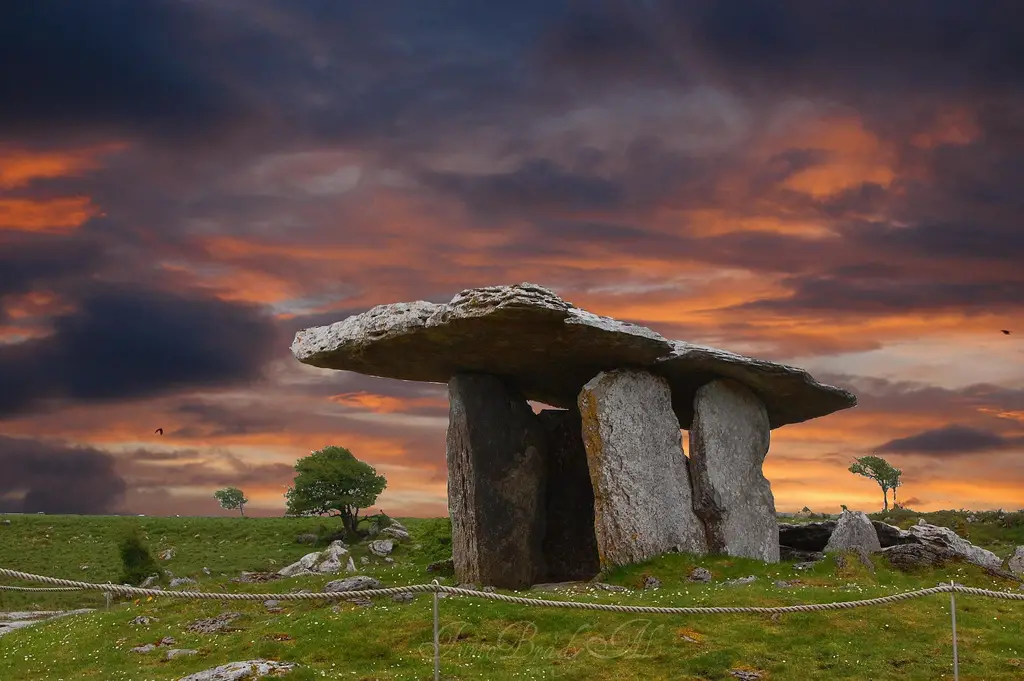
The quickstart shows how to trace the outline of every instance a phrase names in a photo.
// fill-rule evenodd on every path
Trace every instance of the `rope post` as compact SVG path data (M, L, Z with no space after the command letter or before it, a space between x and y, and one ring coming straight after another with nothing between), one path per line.
M956 604L955 597L956 585L954 581L951 581L951 592L950 590L951 606L952 636L953 660L953 665L954 681L959 681L959 676L958 646L956 622Z
M432 591L433 621L433 630L434 668L434 681L440 681L440 656L439 633L439 595L436 589ZM431 582L435 586L439 586L439 580L435 579Z
M105 605L107 610L111 609L112 597L112 593L108 591L104 591Z

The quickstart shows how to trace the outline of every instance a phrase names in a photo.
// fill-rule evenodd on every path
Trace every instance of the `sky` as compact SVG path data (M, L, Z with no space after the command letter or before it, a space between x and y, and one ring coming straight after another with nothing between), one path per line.
M645 325L670 337L799 366L858 395L857 408L774 431L765 469L780 511L881 507L880 488L846 470L853 457L877 453L904 470L900 499L917 510L1024 508L1024 4L1010 0L752 0L748 2L381 0L50 0L6 3L0 26L0 202L0 510L56 513L221 514L212 491L231 484L246 491L251 515L281 515L296 459L329 444L345 446L389 480L376 506L392 515L444 515L446 388L316 369L298 364L288 349L297 329L327 324L382 303L415 300L443 302L467 287L533 282L590 311Z

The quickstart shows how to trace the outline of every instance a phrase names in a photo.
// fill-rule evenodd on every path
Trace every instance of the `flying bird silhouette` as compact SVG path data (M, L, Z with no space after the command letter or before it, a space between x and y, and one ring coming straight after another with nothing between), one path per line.
M1009 335L1012 333L1008 330L1004 329L1000 331L1003 332L1001 333L1005 335Z
M158 434L162 435L164 431L163 432L163 428L157 428L155 431L156 434Z

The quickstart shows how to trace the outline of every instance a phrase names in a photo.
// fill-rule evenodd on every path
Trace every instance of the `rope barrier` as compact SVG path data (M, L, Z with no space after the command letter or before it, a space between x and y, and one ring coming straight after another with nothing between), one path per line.
M624 605L530 598L442 585L435 583L339 592L269 593L223 593L154 589L111 584L97 584L51 577L0 568L0 576L58 585L67 591L96 590L118 595L146 596L201 600L253 601L278 600L326 600L381 597L407 593L431 593L464 596L533 607L545 607L640 614L693 615L718 614L781 614L838 610L881 605L943 593L953 592L1009 600L1024 600L1024 593L999 592L953 584L941 584L935 587L869 599L823 603L768 607L713 606L705 607L668 607Z

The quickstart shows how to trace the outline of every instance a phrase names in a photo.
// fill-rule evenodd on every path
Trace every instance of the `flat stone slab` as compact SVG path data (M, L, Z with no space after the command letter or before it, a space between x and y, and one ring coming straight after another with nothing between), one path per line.
M581 388L599 372L617 369L643 369L667 379L671 387L673 408L682 427L689 429L693 416L693 402L697 389L717 378L732 378L750 388L767 408L771 428L812 419L855 406L857 397L845 390L817 382L804 370L681 341L670 340L648 328L604 317L576 307L542 286L527 284L466 289L445 305L421 301L381 305L331 325L298 331L291 348L297 360L313 366L404 380L444 383L458 373L484 373L503 377L529 399L562 408L573 408Z

